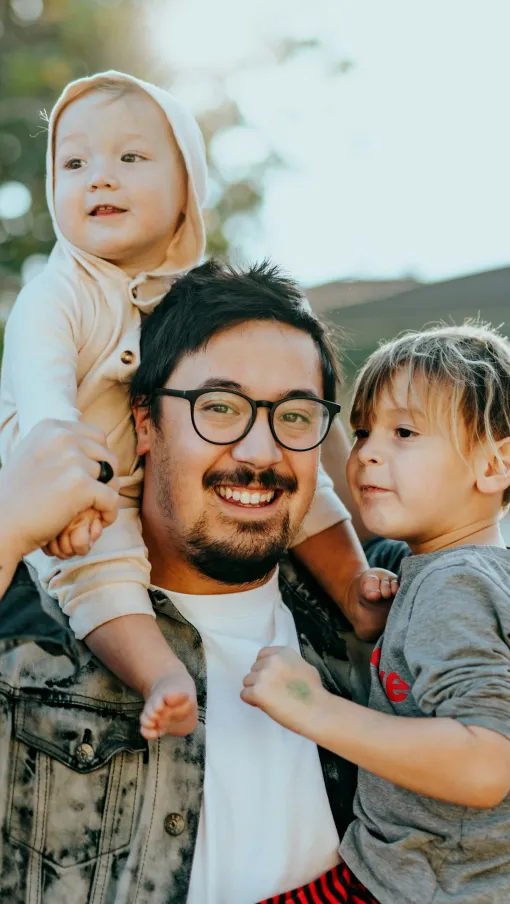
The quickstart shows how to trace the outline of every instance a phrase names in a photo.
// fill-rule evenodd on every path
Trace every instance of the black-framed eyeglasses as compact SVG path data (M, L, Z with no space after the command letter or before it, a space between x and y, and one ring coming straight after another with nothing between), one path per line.
M295 395L274 402L252 399L239 391L219 388L189 390L157 389L152 392L153 396L167 396L186 399L189 403L193 426L198 435L207 442L217 445L228 445L239 442L247 436L255 421L258 408L267 408L270 429L274 439L280 446L293 451L308 451L320 445L328 434L333 418L341 409L340 404L305 395Z

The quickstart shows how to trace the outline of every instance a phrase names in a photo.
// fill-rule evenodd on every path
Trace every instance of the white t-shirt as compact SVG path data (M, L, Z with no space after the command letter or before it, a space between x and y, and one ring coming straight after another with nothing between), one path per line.
M205 650L207 671L206 765L203 799L187 904L250 904L310 882L339 862L339 840L328 801L317 747L312 742L285 729L259 710L244 703L240 698L243 678L249 671L261 647L269 645L285 645L300 651L293 616L283 603L276 573L265 585L248 591L208 596L181 594L164 590L179 611L200 633Z

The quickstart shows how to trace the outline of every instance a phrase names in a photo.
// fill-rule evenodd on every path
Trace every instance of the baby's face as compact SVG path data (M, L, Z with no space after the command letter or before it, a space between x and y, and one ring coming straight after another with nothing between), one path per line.
M116 264L131 275L153 269L163 262L167 248L186 208L187 180L184 164L168 121L156 102L142 91L116 98L104 93L91 91L65 108L58 121L55 139L55 169L54 192L57 223L64 236L78 248Z

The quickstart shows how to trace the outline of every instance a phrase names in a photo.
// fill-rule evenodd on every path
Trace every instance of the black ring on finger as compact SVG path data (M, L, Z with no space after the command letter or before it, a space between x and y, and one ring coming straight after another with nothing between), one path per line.
M110 482L114 476L114 472L112 466L108 462L104 461L97 462L100 466L100 473L97 479L100 482L106 484Z

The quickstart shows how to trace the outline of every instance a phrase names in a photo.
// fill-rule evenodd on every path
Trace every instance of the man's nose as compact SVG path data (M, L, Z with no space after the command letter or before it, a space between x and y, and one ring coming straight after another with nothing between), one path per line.
M266 468L283 461L283 451L272 435L269 424L268 411L264 409L259 409L254 423L250 431L245 438L233 446L231 454L234 460L248 464L255 468Z

